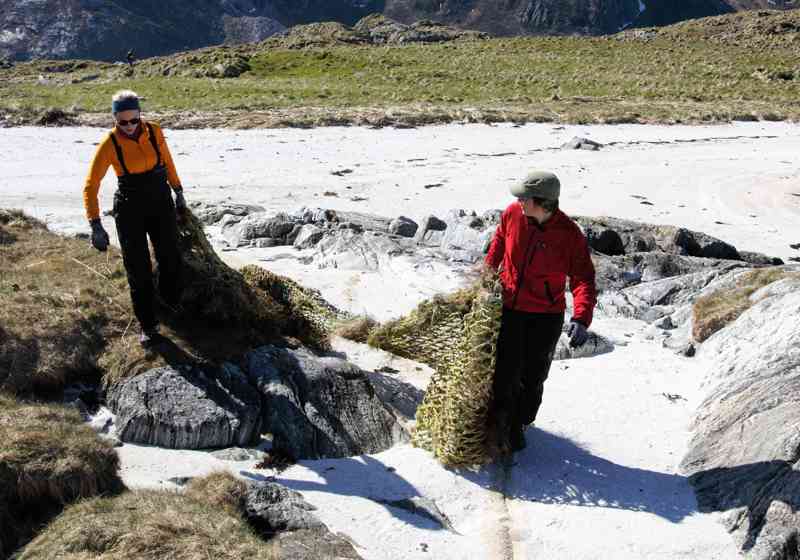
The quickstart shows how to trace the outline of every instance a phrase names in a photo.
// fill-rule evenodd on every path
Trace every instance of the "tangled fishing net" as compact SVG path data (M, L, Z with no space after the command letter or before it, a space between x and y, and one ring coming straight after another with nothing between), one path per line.
M188 210L179 223L179 242L183 258L183 291L181 302L189 316L215 326L257 329L263 336L291 336L316 349L329 349L329 334L335 321L342 317L342 313L328 303L315 291L303 287L291 280L252 265L237 271L227 265L220 259L207 239L201 221Z
M315 290L307 288L288 278L273 273L257 266L249 265L242 268L241 272L246 282L283 307L285 320L282 326L282 334L295 337L315 348L323 350L330 350L330 335L338 323L349 316L329 303Z
M368 341L373 346L431 365L435 370L422 404L418 407L413 443L432 452L444 464L450 466L470 466L482 464L492 459L498 438L492 431L494 424L489 421L497 343L502 311L502 299L499 281L495 274L483 276L469 288L422 303L409 315L379 327L370 334Z

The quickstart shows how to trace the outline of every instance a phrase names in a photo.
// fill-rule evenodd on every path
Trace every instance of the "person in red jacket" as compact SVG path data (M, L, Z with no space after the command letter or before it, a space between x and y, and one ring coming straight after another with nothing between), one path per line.
M578 347L586 343L596 301L595 272L586 238L578 226L559 209L560 181L551 172L535 171L510 189L517 200L503 212L484 263L498 271L503 290L503 313L497 346L493 414L499 435L508 438L508 442L498 442L502 447L508 444L513 452L525 447L524 429L535 420L542 401L544 383L547 378L555 349L563 327L566 304L565 292L568 278L573 298L573 312L567 332L571 346Z

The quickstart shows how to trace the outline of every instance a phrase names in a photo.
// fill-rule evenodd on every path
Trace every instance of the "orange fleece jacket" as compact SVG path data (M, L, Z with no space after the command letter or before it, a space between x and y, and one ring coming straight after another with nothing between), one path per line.
M123 175L123 170L116 153L115 148L110 136L106 136L97 149L85 182L83 193L84 204L87 218L91 220L100 217L98 194L101 182L109 167L113 166L115 172L118 177ZM114 128L110 133L114 134L122 151L124 160L129 172L133 174L142 173L153 169L157 162L157 156L150 141L149 132L144 120L141 123L142 130L138 140L132 140ZM162 158L162 164L166 167L168 182L173 189L182 187L174 163L160 126L154 123L150 123L153 129Z

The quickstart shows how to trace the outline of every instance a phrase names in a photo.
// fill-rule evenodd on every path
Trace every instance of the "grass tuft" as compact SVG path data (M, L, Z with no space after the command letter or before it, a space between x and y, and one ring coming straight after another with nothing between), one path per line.
M754 293L763 287L788 277L800 278L800 274L790 272L781 268L764 268L743 274L739 279L735 287L724 290L720 290L697 299L693 306L693 313L692 334L694 339L699 342L705 341L712 335L734 321L754 304L750 297Z
M152 491L126 492L118 497L93 499L71 506L20 553L19 560L49 560L55 558L66 560L109 560L119 558L130 560L149 560L157 558L169 558L173 560L193 560L212 557L216 560L239 560L246 558L273 560L278 558L277 546L259 539L240 514L189 495Z
M103 254L94 251L87 241L54 235L40 222L15 211L0 210L0 334L0 390L24 396L58 394L67 383L79 380L95 381L100 378L95 359L107 340L120 336L130 324L132 315L126 282L119 253L113 251Z
M226 511L234 515L240 515L243 510L246 490L246 484L241 480L236 478L227 471L218 471L201 478L193 479L186 489L186 495L199 502L203 502Z
M379 327L379 323L371 317L364 315L339 323L334 330L334 334L346 339L361 343L367 343L370 335L373 331Z
M124 486L118 476L119 459L111 444L100 439L83 421L77 411L59 405L29 404L19 403L9 396L0 394L0 470L0 557L11 552L16 545L28 539L39 524L58 512L63 505L72 501L121 490Z

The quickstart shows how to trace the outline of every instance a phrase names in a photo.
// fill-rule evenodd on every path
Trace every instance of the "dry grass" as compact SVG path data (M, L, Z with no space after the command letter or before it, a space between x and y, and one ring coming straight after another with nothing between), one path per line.
M239 515L243 511L246 486L242 480L236 478L227 471L218 471L201 478L192 480L186 490L186 495L195 500L225 510L232 514Z
M47 231L43 224L18 212L0 210L0 390L21 395L58 393L66 383L88 377L96 379L100 376L95 360L107 340L119 338L129 326L132 316L127 285L120 255L114 250L102 255L90 247L88 241L57 236Z
M237 359L254 346L279 342L284 335L298 339L315 348L326 348L329 330L324 321L336 315L322 299L289 280L264 272L249 271L248 277L224 264L210 246L197 219L190 215L180 226L180 243L185 262L184 313L176 317L161 313L162 333L169 342L152 351L145 351L138 343L139 328L132 311L126 276L119 251L113 248L103 255L91 248L87 240L62 237L48 231L44 225L16 211L0 210L0 391L26 396L47 396L58 394L66 384L79 380L95 383L102 379L107 385L159 366L189 364L201 365ZM288 300L278 300L276 294L290 293Z
M164 492L147 491L126 493L114 498L101 498L90 500L71 506L21 552L19 560L50 560L56 558L63 560L152 560L156 559L187 560L209 559L220 560L262 559L271 560L278 558L276 546L260 539L241 516L233 512L190 496Z
M751 295L761 288L784 278L792 276L800 278L800 274L787 271L781 268L764 268L743 274L733 289L721 290L697 299L693 306L693 321L692 334L694 339L699 342L705 341L712 335L734 321L755 303L749 299Z
M8 396L0 395L0 473L0 558L12 551L18 543L27 540L36 526L59 511L64 504L75 500L119 491L123 486L118 476L118 457L111 444L100 439L82 420L77 411L56 405L30 404L20 403Z
M371 317L367 316L361 316L339 323L334 330L334 333L339 336L360 343L367 343L369 337L372 332L379 327L379 323Z
M395 339L385 339L392 345L432 358L436 370L427 389L424 400L417 410L413 444L430 450L446 466L471 466L491 460L508 447L504 416L508 411L494 409L492 394L492 382L495 372L496 346L502 311L501 285L495 272L480 275L471 287L456 293L449 301L441 300L437 302L424 330L403 334L403 329L390 333ZM400 320L396 325L408 327L414 324L413 315L423 307L419 306L409 317ZM466 302L468 306L464 314L462 308Z

